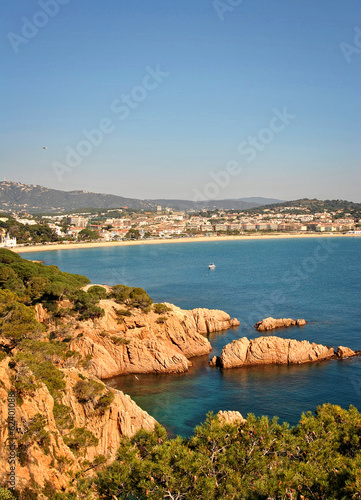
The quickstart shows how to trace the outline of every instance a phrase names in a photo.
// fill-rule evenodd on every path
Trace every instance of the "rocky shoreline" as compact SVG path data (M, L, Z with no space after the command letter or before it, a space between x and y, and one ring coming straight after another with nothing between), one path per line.
M58 490L69 488L70 476L84 470L84 460L94 464L99 456L108 462L114 460L123 436L131 437L141 429L152 431L158 422L122 392L106 386L102 379L125 373L181 373L187 371L191 365L190 358L211 353L212 347L205 335L237 326L240 322L222 311L203 309L183 310L171 304L165 303L161 314L153 308L147 312L131 307L124 317L116 313L123 307L110 298L99 301L105 313L103 317L81 321L71 318L63 318L64 340L59 335L59 325L40 303L35 306L35 319L44 326L44 336L57 331L59 342L69 346L70 357L62 359L56 355L49 357L62 387L61 391L53 393L41 379L36 380L21 393L21 399L16 408L16 431L18 442L26 451L26 459L17 463L17 483L20 490L32 483L42 488L49 482ZM20 363L15 364L10 356L0 359L0 418L2 423L7 422L8 414L7 398L13 389L15 379L21 384L32 374ZM0 469L8 470L8 455L6 447L0 447ZM8 425L0 425L0 440L4 443L10 438ZM36 426L37 430L30 442L25 440L28 429ZM222 418L225 422L242 417L225 413ZM58 307L66 307L68 302L64 301ZM83 446L81 454L78 446ZM50 345L44 341L42 345Z
M132 310L130 316L124 316L120 325L117 316L117 311L121 309L120 305L111 300L101 300L100 305L105 312L104 317L94 320L89 320L78 325L77 336L70 342L70 348L80 353L82 357L89 357L88 372L97 377L104 379L122 374L137 373L182 373L188 370L192 364L190 358L211 353L212 347L205 335L213 332L225 330L239 325L239 320L230 318L224 311L203 309L183 310L171 304L164 303L168 310L160 315L152 311L145 313L137 309Z

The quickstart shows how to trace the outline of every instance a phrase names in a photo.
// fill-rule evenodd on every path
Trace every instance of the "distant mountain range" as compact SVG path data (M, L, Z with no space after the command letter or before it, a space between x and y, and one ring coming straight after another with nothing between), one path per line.
M37 185L31 185L8 181L2 181L0 185L0 210L5 212L14 211L25 211L29 213L52 213L67 212L82 209L98 208L105 209L125 207L138 210L156 210L157 206L167 207L179 210L195 210L220 208L225 209L238 209L242 210L282 202L281 200L257 197L253 198L228 199L224 200L215 200L196 202L189 200L170 200L166 199L148 200L135 199L112 195L82 191L63 191L52 189Z

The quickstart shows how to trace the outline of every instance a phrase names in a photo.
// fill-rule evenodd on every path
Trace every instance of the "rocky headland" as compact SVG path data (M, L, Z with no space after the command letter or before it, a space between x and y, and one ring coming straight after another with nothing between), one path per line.
M164 373L185 372L191 364L190 357L208 354L212 348L205 335L239 325L238 321L222 311L203 309L183 310L171 304L163 304L161 314L151 308L146 312L138 308L129 308L125 316L116 313L123 307L111 299L104 299L98 303L105 313L102 317L82 321L66 316L59 321L54 319L40 303L35 306L35 319L44 327L41 342L31 341L29 347L44 349L43 363L53 363L52 375L46 374L44 383L30 371L28 358L13 363L11 357L7 357L0 362L0 414L2 424L8 421L8 396L15 384L18 398L16 406L16 436L21 458L17 465L17 481L20 489L32 482L40 487L50 483L58 490L66 488L76 472L84 470L84 463L89 462L89 469L101 457L107 461L114 460L122 436L132 437L139 429L152 430L156 423L155 419L137 406L131 398L120 391L108 388L100 379L126 373ZM53 345L44 339L55 337L70 355L52 354ZM0 469L8 470L8 447L2 446L0 452ZM0 425L0 443L6 443L9 437L8 425ZM63 300L57 307L65 309L71 304ZM10 342L1 339L4 346Z
M256 330L261 332L270 331L281 328L287 328L291 326L303 326L307 323L305 319L300 319L294 320L290 318L278 318L268 317L256 323L254 326Z
M357 355L360 353L347 348L340 346L336 353L333 348L319 344L282 338L274 336L265 336L250 340L245 337L226 345L222 351L221 356L212 358L210 362L210 366L218 366L224 369L248 366L272 364L282 365L283 364L297 364L310 363L335 358L343 358Z
M211 344L205 336L209 333L226 329L240 325L237 319L231 319L229 315L223 311L203 309L183 310L171 304L163 304L167 310L160 315L152 310L146 313L139 309L134 308L129 311L129 315L121 317L121 322L117 311L122 310L122 306L110 299L100 300L99 306L105 311L104 317L79 322L65 321L63 326L67 327L67 334L71 333L73 337L70 343L70 348L80 353L82 357L88 359L87 371L103 380L120 374L135 373L181 373L187 371L191 365L190 358L209 354L212 349ZM37 310L37 318L46 322L41 305Z

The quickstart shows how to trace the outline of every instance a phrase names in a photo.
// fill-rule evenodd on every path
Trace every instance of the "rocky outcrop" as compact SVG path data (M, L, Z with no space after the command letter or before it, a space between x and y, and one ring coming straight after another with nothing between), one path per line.
M219 357L217 356L213 356L210 360L208 364L211 368L212 367L218 366L218 361Z
M212 310L201 308L190 310L190 312L194 319L198 333L205 335L209 333L216 332L228 329L232 327L238 327L241 323L236 319L231 319L229 315L223 311L217 310ZM177 308L176 309L181 313L185 312ZM172 306L174 308L176 307Z
M294 320L290 318L281 318L277 319L270 317L268 317L256 323L254 326L256 330L261 332L270 331L280 328L286 328L292 326L302 326L307 323L304 319L300 319Z
M218 411L217 416L218 420L223 424L229 424L238 423L243 424L241 423L246 423L246 419L244 419L241 413L237 411Z
M81 403L78 399L74 387L78 381L89 378L88 374L73 369L62 369L66 386L60 398L56 398L56 403L66 406L68 413L67 419L60 424L54 411L55 400L44 384L38 381L27 395L22 397L22 401L17 401L15 409L16 419L16 432L15 436L18 450L21 448L22 459L17 459L16 467L17 485L19 489L35 483L42 488L48 481L58 490L68 487L73 474L81 470L84 460L91 462L101 454L108 460L114 461L122 436L132 437L139 429L153 430L156 421L132 401L130 397L119 391L111 390L114 398L107 407L98 408L97 403L101 394L106 394L109 390L103 384L103 389L97 398ZM0 470L9 473L9 447L5 445L9 437L8 424L8 398L16 372L8 367L10 358L6 358L0 364ZM67 439L75 429L84 429L91 432L98 444L84 445L79 448L67 444ZM43 424L35 430L31 426L39 417L43 417ZM33 429L28 439L29 429Z
M231 319L229 315L223 311L203 309L183 310L171 304L165 304L170 310L160 315L152 311L145 313L138 309L131 309L131 316L122 316L120 323L116 311L123 308L111 300L102 300L99 305L105 310L105 315L99 319L80 322L77 326L77 337L71 343L71 349L80 352L82 356L89 360L87 370L94 375L103 379L126 373L179 373L187 371L191 364L189 358L208 354L212 348L210 343L204 335L239 325L238 320Z
M49 316L46 310L41 303L39 303L34 306L35 314L35 319L40 323L44 323L49 320Z
M358 353L347 347L341 346L339 346L337 350L337 356L340 358L345 358L352 357L358 354Z
M305 341L298 341L290 339L285 339L273 336L267 337L260 337L253 340L249 340L244 337L229 344L224 347L221 355L217 360L216 364L223 368L230 368L262 364L300 364L329 359L335 356L334 349L320 344L312 343Z

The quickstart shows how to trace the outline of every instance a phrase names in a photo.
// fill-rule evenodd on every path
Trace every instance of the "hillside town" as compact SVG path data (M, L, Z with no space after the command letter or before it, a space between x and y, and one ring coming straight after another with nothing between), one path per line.
M344 210L326 210L314 213L303 206L282 206L260 209L258 214L248 211L227 211L221 210L194 212L177 211L170 208L158 206L156 212L133 211L126 208L104 210L97 213L77 213L66 215L48 215L12 214L11 218L16 224L17 231L21 226L29 229L36 226L51 229L52 236L33 240L29 232L28 242L37 243L67 241L116 241L134 239L142 239L208 236L278 233L350 233L357 234L361 233L359 221ZM10 217L0 217L1 247L11 247L16 245L16 230L9 223ZM17 244L28 244L25 240Z

